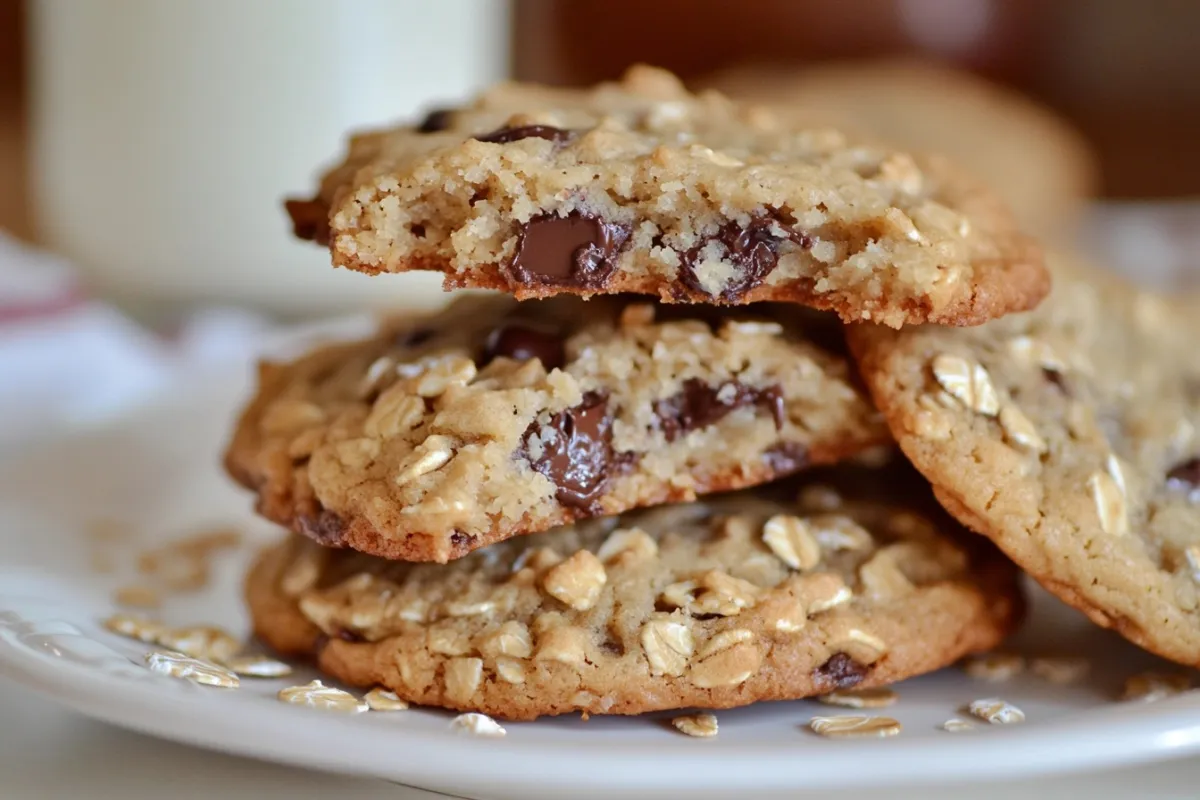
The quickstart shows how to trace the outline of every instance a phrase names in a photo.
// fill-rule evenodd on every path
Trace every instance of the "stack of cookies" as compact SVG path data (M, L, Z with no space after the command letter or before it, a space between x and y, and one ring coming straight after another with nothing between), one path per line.
M564 713L633 714L662 709L719 708L877 687L997 646L1021 617L1016 568L979 531L1061 596L1165 655L1200 661L1200 609L1192 574L1200 568L1191 491L1200 481L1191 425L1200 359L1183 350L1190 319L1083 267L1046 263L991 192L938 157L912 155L810 123L792 109L743 106L715 93L691 95L667 72L635 67L622 82L580 91L502 84L463 108L433 112L419 125L357 135L313 200L288 203L298 234L329 245L334 264L371 273L442 270L447 288L482 288L434 315L391 320L370 340L322 348L290 364L266 364L226 456L230 474L257 494L259 512L294 532L255 563L246 588L257 635L281 653L312 657L323 672L347 684L393 693L400 701L517 719Z

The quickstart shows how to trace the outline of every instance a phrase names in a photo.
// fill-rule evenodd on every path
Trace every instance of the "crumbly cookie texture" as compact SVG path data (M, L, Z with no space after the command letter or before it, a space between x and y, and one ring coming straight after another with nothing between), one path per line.
M741 106L716 93L690 95L670 73L639 66L619 82L584 91L515 84L498 85L465 108L434 113L420 125L354 135L344 161L325 176L315 200L288 202L298 235L329 242L335 264L373 273L424 269L444 271L446 286L502 289L522 299L564 293L589 295L629 292L657 295L662 301L734 304L768 300L796 302L835 311L846 321L871 320L892 326L927 321L966 326L1035 305L1049 288L1039 248L1017 230L1009 212L993 195L938 158L915 158L826 128L807 128L763 107Z
M906 149L944 154L979 177L1005 200L1026 229L1062 240L1069 234L1098 185L1099 169L1093 152L1081 134L1050 110L1006 88L969 73L926 60L893 57L882 59L791 68L743 67L712 75L702 83L740 100L783 105L813 124L819 121L846 130L862 131Z
M263 554L246 582L249 606L257 635L280 652L315 656L322 671L354 686L384 686L405 701L519 720L562 713L625 714L690 707L719 708L881 685L947 665L966 653L992 648L1016 624L1021 608L1014 567L980 538L971 539L939 509L915 474L844 467L800 488L776 485L716 499L582 522L527 539L504 542L447 565L410 564L322 547L299 535ZM811 549L816 557L797 568L793 554Z
M895 333L873 326L853 326L848 335L867 383L906 455L934 486L940 502L964 524L989 537L1045 587L1101 624L1159 655L1200 667L1200 391L1200 316L1193 302L1174 300L1142 291L1099 269L1063 261L1053 264L1055 289L1037 312L1009 317L969 331L926 326Z
M258 393L242 418L225 460L232 476L257 493L260 513L330 546L346 546L391 559L444 561L496 541L589 517L760 483L814 464L831 463L891 439L853 376L834 317L789 306L765 305L736 309L632 303L625 298L582 299L570 296L520 303L502 295L463 298L432 319L387 326L372 340L322 349L292 364L263 366Z

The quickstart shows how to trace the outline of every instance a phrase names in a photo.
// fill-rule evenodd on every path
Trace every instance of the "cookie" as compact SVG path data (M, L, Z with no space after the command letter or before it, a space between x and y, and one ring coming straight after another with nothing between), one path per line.
M579 711L588 714L631 714L686 707L721 708L881 685L942 667L969 653L993 648L1015 626L1021 611L1015 569L981 538L970 537L940 511L915 473L838 468L799 489L777 485L703 501L577 523L532 538L501 543L448 565L411 565L323 547L297 535L262 555L247 578L247 595L255 632L282 653L315 656L321 670L353 686L384 686L408 702L518 719Z
M891 439L853 375L837 321L830 315L778 304L729 309L630 302L628 298L558 298L520 303L502 295L463 298L429 320L391 324L369 341L324 348L294 363L263 367L258 392L239 424L225 462L234 477L257 493L260 513L320 541L394 559L447 561L489 543L584 518L761 483L815 464L832 463Z
M1200 391L1200 317L1193 301L1177 301L1139 290L1102 270L1064 262L1054 265L1055 290L1036 312L1009 317L968 331L926 326L895 333L873 326L854 326L848 334L865 379L903 451L934 486L938 499L960 522L987 536L1051 592L1144 648L1183 663L1200 666Z
M1064 239L1097 189L1099 170L1093 152L1082 136L1054 112L1015 92L977 76L928 61L896 58L792 68L737 68L710 77L703 85L721 90L738 99L788 105L813 122L819 121L875 136L908 150L943 153L978 177L1000 194L1026 229Z
M1008 211L991 193L938 158L917 158L831 130L794 124L766 108L741 106L715 93L690 95L671 74L643 67L631 70L622 82L579 91L508 83L489 91L466 108L435 113L421 125L355 135L343 163L326 175L315 200L289 203L297 233L330 242L334 264L373 273L425 269L445 272L445 286L500 289L522 299L568 293L586 296L626 292L655 295L665 302L740 304L758 301L787 301L835 311L845 320L870 320L893 326L925 321L965 326L1035 305L1048 288L1039 248L1018 231Z

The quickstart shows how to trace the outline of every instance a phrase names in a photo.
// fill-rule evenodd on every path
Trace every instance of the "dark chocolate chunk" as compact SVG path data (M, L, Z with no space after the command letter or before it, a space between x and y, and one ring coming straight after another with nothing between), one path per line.
M428 113L417 127L418 133L432 133L442 131L448 129L452 123L455 110L450 108L435 108Z
M362 635L354 631L339 627L336 629L335 634L336 638L351 643L360 643L366 641Z
M838 652L813 671L812 679L815 686L822 690L851 688L863 681L870 671L870 667L857 662L848 653Z
M607 406L607 396L598 392L588 392L579 405L554 415L546 426L534 421L523 437L523 448L533 468L551 480L558 488L556 497L560 503L571 507L590 510L607 485L613 460L611 421ZM535 436L539 439L541 450L537 457L530 455L530 440Z
M1193 457L1178 464L1167 472L1167 482L1169 487L1190 491L1200 488L1200 458Z
M529 125L514 127L503 127L489 133L475 136L472 138L482 142L505 144L528 138L539 138L558 143L564 142L572 136L571 131L545 125Z
M809 462L807 447L797 442L784 442L770 448L763 453L763 458L774 474L780 475L797 471L807 466Z
M422 326L417 326L398 333L397 341L401 346L410 347L418 347L428 342L434 338L437 332L434 329Z
M561 367L565 362L565 353L564 344L561 337L554 333L527 325L513 322L504 324L492 331L487 340L485 354L486 362L501 356L520 361L539 359L546 371Z
M469 543L471 542L472 537L469 535L460 531L454 531L450 537L450 543L455 553L463 553L467 552Z
M319 198L309 200L289 199L285 201L285 208L292 221L294 235L299 239L310 240L322 245L329 245L329 206Z
M812 241L808 234L792 231L773 216L756 217L744 227L732 222L728 223L714 236L702 241L684 254L683 267L679 274L684 284L694 292L707 297L711 296L703 286L695 271L703 263L705 250L710 242L719 242L726 251L725 258L739 270L739 274L719 293L719 299L731 302L738 301L747 292L760 284L778 263L778 246L781 240L772 230L772 225L778 225L788 231L787 238L804 248L811 247Z
M566 216L546 215L531 219L522 229L509 270L513 278L523 284L543 284L598 289L605 285L616 265L616 256L628 238L630 232L627 226L609 223L593 217L574 212Z
M669 443L692 431L714 424L736 409L755 405L771 412L777 429L781 428L786 418L781 386L775 385L761 389L749 387L737 381L728 381L713 387L694 377L684 382L682 391L671 397L656 402L653 407L661 429Z
M1071 396L1071 393L1065 379L1064 375L1059 371L1054 369L1043 367L1042 371L1045 379L1059 389L1064 395Z
M323 546L332 547L339 547L344 546L345 525L342 519L336 514L325 509L322 509L315 514L302 514L297 516L296 522L300 532Z

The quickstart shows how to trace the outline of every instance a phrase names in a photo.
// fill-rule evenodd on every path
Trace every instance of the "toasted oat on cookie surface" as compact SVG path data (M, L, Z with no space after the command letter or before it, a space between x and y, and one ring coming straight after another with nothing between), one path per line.
M1055 289L1037 311L1005 318L968 331L926 326L894 332L873 326L851 326L848 337L868 386L904 452L932 484L941 503L964 524L986 535L1045 587L1101 625L1114 628L1140 646L1181 663L1200 666L1200 364L1200 314L1192 298L1169 298L1136 288L1104 270L1061 259L1052 260Z
M578 711L590 714L635 714L654 710L727 707L881 686L993 647L1015 626L1021 610L1015 569L981 538L969 536L936 506L923 483L905 466L882 468L842 467L819 471L812 480L827 484L822 499L786 483L706 500L577 523L534 537L497 544L447 565L403 563L324 547L296 534L262 555L247 579L247 594L255 632L283 653L315 656L320 670L350 685L384 687L406 702L518 719ZM780 557L763 539L768 523L787 517L818 547L819 560L799 570Z
M447 286L503 289L521 299L567 293L587 295L632 292L654 295L665 301L732 304L778 299L836 311L846 321L871 320L892 326L927 321L966 326L1037 304L1049 285L1038 247L1018 231L1009 212L991 193L939 158L915 157L826 128L810 128L766 108L739 105L716 93L691 94L668 72L636 66L620 82L577 91L519 84L499 84L465 107L433 114L420 125L354 135L343 162L326 174L314 199L287 203L298 234L329 243L335 264L372 273L425 269L445 272Z
M832 463L890 439L856 381L841 347L841 330L832 316L788 306L764 304L736 309L672 306L614 298L563 297L521 303L499 295L462 299L434 317L387 327L371 340L319 350L292 364L264 366L258 393L243 415L225 461L232 475L256 493L262 514L328 545L345 546L393 559L447 561L490 543L579 519L761 483L814 464Z

